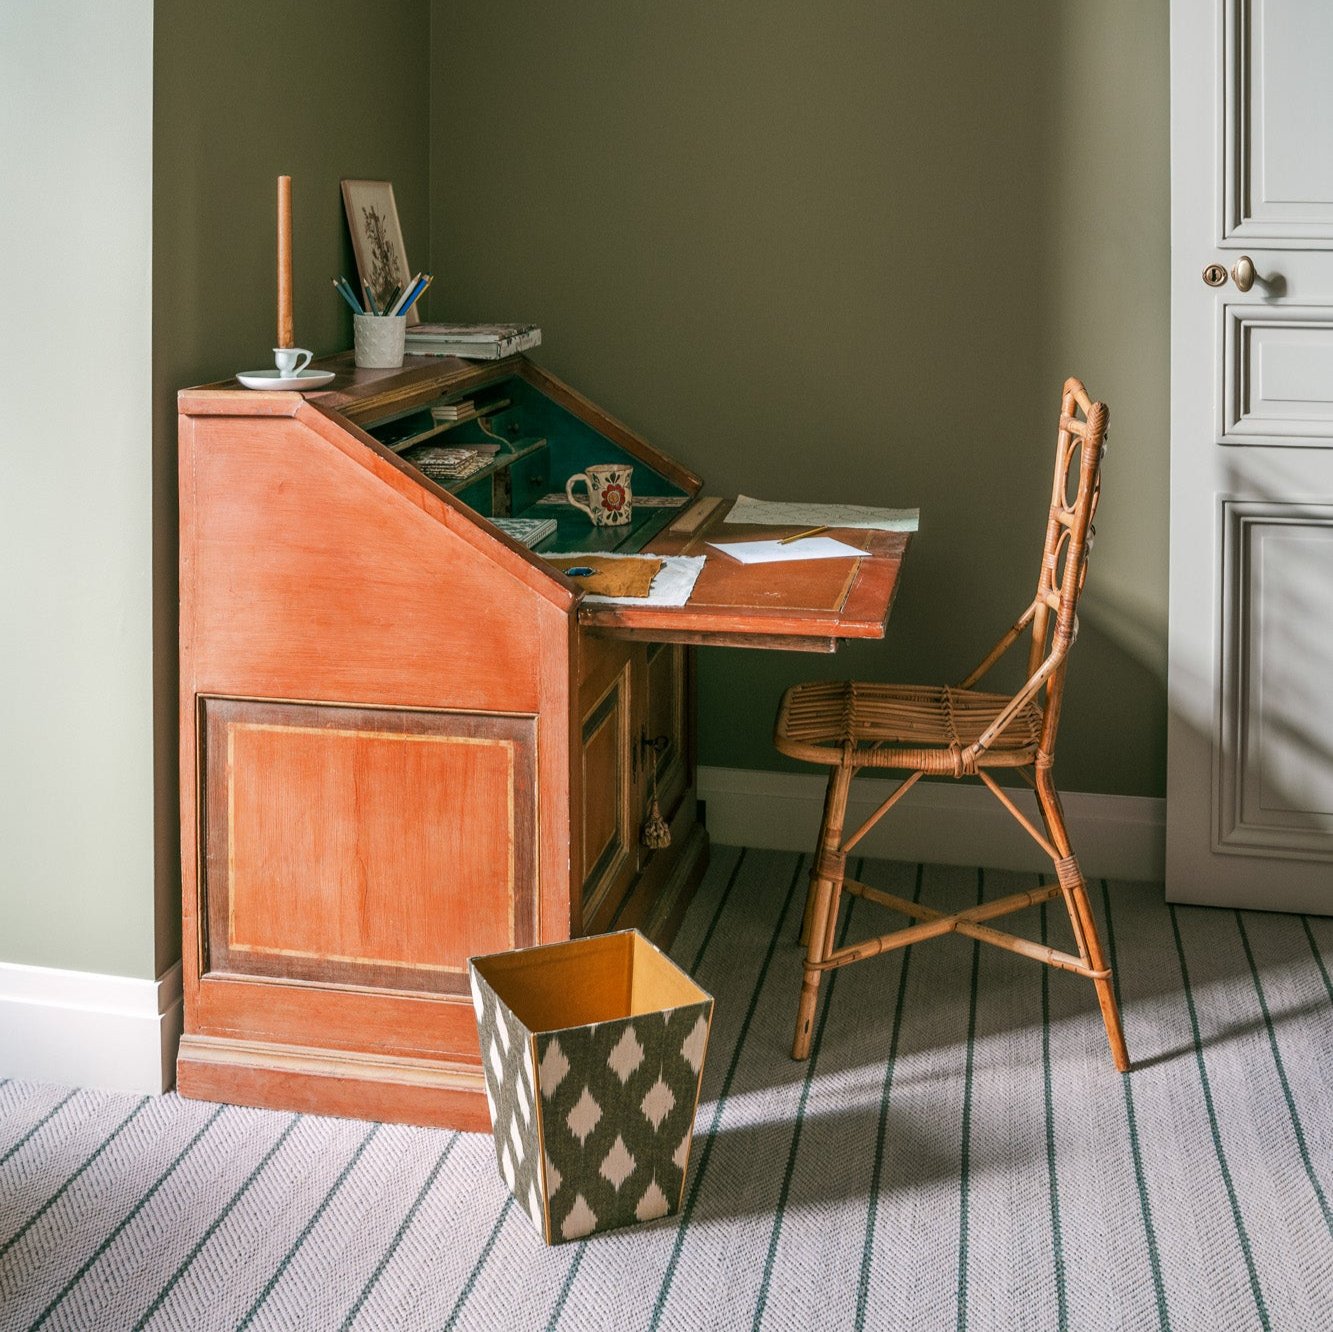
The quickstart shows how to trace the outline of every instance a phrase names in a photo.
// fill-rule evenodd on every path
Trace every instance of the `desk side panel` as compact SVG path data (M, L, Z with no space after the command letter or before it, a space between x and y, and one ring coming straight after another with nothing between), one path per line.
M347 1113L349 1079L364 1090L364 1114L419 1119L423 1059L446 1071L451 1107L480 1095L475 1029L465 987L465 953L483 939L509 947L569 936L569 615L527 566L501 548L493 559L470 521L383 467L374 450L327 420L210 415L181 423L181 723L186 1033L179 1072L182 1091L258 1104L291 1105L290 1088L302 1087L302 1108Z

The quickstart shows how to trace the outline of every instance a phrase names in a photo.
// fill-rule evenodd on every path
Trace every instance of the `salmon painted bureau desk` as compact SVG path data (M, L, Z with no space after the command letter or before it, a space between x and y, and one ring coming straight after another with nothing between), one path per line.
M711 552L686 606L596 603L546 555L574 552L704 554L729 502L700 495L700 479L522 356L489 363L410 356L401 370L355 370L348 355L318 363L337 375L322 393L252 392L227 382L179 394L181 806L185 1022L177 1085L187 1097L475 1130L489 1126L466 967L469 956L632 926L668 943L707 864L707 840L695 797L693 644L832 650L842 638L883 636L907 537L878 531L849 534L863 558L748 567ZM600 529L564 501L565 480L592 463L632 464L632 523ZM432 480L410 461L426 446L470 446L484 461L470 476ZM491 522L496 518L554 518L557 530L531 551ZM654 796L671 831L670 845L650 850L639 833ZM728 537L779 533L729 524Z

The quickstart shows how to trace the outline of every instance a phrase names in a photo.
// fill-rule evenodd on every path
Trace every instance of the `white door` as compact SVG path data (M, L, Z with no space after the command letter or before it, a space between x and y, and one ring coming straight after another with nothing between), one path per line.
M1333 914L1333 0L1172 0L1172 456L1167 895L1173 901ZM1247 259L1257 276L1246 291Z

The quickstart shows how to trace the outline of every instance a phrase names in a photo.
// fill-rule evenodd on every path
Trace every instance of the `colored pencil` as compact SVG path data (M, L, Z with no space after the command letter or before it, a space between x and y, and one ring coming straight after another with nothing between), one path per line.
M347 283L345 278L331 280L333 287L349 306L355 315L360 315L364 313L362 306L355 298L350 287Z

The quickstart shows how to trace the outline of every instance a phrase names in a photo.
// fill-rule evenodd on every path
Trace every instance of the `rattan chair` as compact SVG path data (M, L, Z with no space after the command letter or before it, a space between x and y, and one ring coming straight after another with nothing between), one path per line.
M957 686L906 686L851 682L800 684L785 692L775 726L775 746L785 755L831 767L802 931L806 954L793 1051L794 1059L807 1058L821 978L827 971L951 932L1009 950L1093 980L1116 1067L1126 1072L1129 1063L1114 993L1082 875L1069 841L1052 770L1069 651L1077 634L1076 608L1091 547L1108 413L1104 404L1091 401L1081 381L1071 378L1064 384L1051 502L1035 599L974 670ZM914 784L924 776L979 779L1051 858L1057 881L949 915L845 878L846 856ZM1062 952L982 923L1062 895L1068 912L1076 953ZM843 892L877 902L919 922L861 943L833 946L840 901ZM843 832L851 778L865 769L900 770L907 774L864 824L849 836ZM1029 630L1026 683L1014 694L984 692L974 687ZM1012 769L1034 787L1045 831L1041 832L991 774L994 769Z

